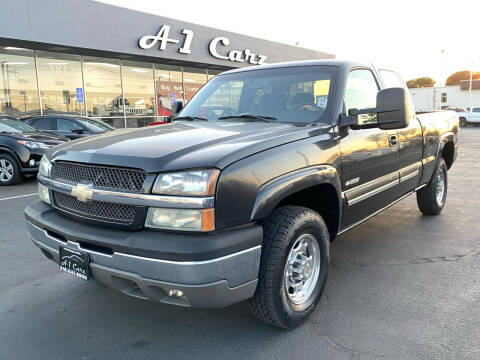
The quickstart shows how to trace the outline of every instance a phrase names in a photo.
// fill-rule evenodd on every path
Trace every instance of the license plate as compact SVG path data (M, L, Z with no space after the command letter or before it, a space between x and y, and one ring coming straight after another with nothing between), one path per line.
M68 273L84 280L88 280L89 276L89 261L88 254L66 248L61 247L59 253L59 262L60 270Z

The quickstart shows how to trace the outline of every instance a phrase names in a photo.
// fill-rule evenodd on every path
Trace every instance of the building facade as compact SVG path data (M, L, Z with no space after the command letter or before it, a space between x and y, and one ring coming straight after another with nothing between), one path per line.
M160 120L171 114L172 103L177 100L188 101L203 84L220 72L239 67L294 60L333 58L331 54L254 38L159 16L130 10L88 0L0 0L0 112L18 117L31 115L57 113L86 116L103 120L117 127L136 127Z
M416 109L419 109L427 111L432 110L437 110L449 108L466 108L470 106L470 94L469 87L463 85L437 87L421 88L415 88L409 89ZM480 106L480 88L474 87L472 85L471 98L471 106Z

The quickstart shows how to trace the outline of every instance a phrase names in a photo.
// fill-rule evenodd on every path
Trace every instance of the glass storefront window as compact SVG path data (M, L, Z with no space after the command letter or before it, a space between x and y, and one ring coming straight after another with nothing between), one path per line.
M156 64L155 67L155 84L158 98L157 103L157 116L166 117L170 116L173 102L178 101L183 101L183 89L181 68L177 66L162 65Z
M81 57L77 55L63 54L37 51L37 67L39 84L43 114L54 113L79 114L85 114L84 103L78 103L76 97L76 88L83 88L81 66Z
M113 124L118 128L121 123L123 127L123 111L122 88L120 74L120 65L118 60L92 57L83 57L83 64L86 101L88 111L87 112L88 116L92 116L102 118L102 120L107 120L110 118L119 118L114 121L107 121L108 123Z
M134 116L138 117L145 116L154 117L155 93L153 82L153 66L149 63L145 63L126 61L122 61L122 70L123 84L125 103L125 110L126 116Z
M193 96L207 81L207 74L205 69L189 68L185 67L183 75L184 91L184 96L185 102L188 102Z
M40 113L37 84L36 79L34 53L32 50L19 48L7 47L2 47L0 50L0 113L6 114L17 117L28 115L35 115Z
M217 75L223 72L222 70L215 70L209 69L207 70L208 76L207 74L207 79L210 80Z

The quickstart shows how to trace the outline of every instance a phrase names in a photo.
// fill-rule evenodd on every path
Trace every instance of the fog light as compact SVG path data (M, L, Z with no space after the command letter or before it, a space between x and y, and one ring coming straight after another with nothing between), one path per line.
M30 166L34 166L35 164L35 160L34 159L30 159L29 164Z
M49 189L41 184L38 184L38 194L40 199L50 205L51 205Z
M169 292L169 297L181 297L183 296L183 292L179 290L174 289L170 289Z

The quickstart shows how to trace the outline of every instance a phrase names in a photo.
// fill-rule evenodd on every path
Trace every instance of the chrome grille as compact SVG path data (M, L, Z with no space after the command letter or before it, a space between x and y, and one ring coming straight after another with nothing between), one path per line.
M72 214L91 219L117 223L128 225L133 223L135 221L136 213L136 207L131 205L109 203L99 201L83 202L79 201L76 197L56 191L53 191L54 206L59 209L68 212Z
M94 188L135 193L141 192L147 174L141 170L103 166L91 165L60 161L54 163L52 169L52 175L53 179L73 184L84 183L92 183Z

